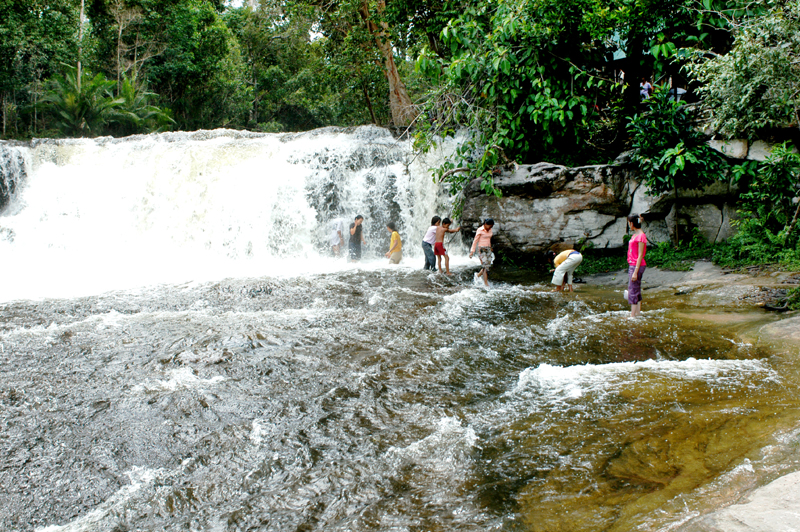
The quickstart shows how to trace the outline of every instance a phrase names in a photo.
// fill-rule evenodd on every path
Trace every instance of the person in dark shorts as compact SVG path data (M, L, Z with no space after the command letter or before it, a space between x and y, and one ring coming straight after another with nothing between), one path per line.
M349 251L349 257L351 262L355 262L361 259L362 250L361 249L362 244L366 244L363 234L363 216L357 215L354 221L350 226L350 235L348 247Z
M628 301L631 306L631 317L636 317L640 314L641 308L641 280L646 268L645 256L646 252L647 238L641 227L641 216L633 214L628 217L628 225L633 234L628 247L627 258L629 274L629 281L627 293L627 297Z

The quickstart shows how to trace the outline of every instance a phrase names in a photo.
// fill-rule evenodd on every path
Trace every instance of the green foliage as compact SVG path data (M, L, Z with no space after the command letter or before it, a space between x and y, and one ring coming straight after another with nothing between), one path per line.
M723 177L728 165L721 155L706 144L704 135L694 129L694 119L682 102L670 100L667 90L657 87L655 92L647 101L647 111L632 117L628 129L632 136L632 145L634 152L631 159L638 168L645 184L653 195L673 191L677 188L698 188Z
M729 240L716 246L713 253L714 262L725 267L740 267L744 266L776 264L784 268L792 270L800 269L800 245L796 244L793 246L786 241L785 233L776 233L767 227L758 218L747 218L738 223L737 232Z
M712 111L712 127L723 135L732 136L745 135L753 139L763 127L786 125L796 121L800 107L800 93L797 89L800 84L800 3L796 1L768 0L756 6L755 16L744 16L740 13L731 13L726 16L737 17L733 32L734 43L729 53L721 55L711 54L701 51L697 53L695 62L689 65L690 72L700 84L698 90L706 107Z
M436 172L436 178L452 182L456 193L469 178L482 177L487 193L496 193L491 183L492 168L507 161L534 162L545 160L568 165L604 162L616 156L625 143L625 117L632 114L638 104L638 79L653 72L678 73L672 61L681 54L680 47L690 42L707 43L707 12L690 9L688 1L611 0L545 0L503 1L485 0L464 5L459 16L450 21L440 34L441 48L429 47L418 56L417 69L435 83L425 102L425 112L418 122L417 143L422 150L437 144L439 138L466 127L470 132L455 156ZM680 166L700 167L705 164L704 154L692 144L688 153L674 153L664 167L673 169L672 177L689 172ZM613 72L623 68L629 83L623 85ZM624 58L611 62L615 54Z
M39 131L38 110L36 106L42 90L43 80L61 71L63 63L74 63L77 59L78 8L73 0L0 0L0 111L3 128L0 135L7 137L27 137Z
M666 270L683 271L687 271L691 270L693 263L698 260L711 258L714 250L714 245L710 243L695 229L691 240L681 242L680 246L674 246L669 242L662 242L652 247L647 250L646 259L649 266L654 266Z
M174 123L168 111L151 104L157 98L157 94L147 91L146 87L138 87L125 76L120 86L118 97L121 101L108 120L112 124L111 131L116 135L126 135L168 130Z
M65 64L66 72L62 75L57 75L46 82L47 91L41 99L41 108L51 116L55 125L64 136L95 136L101 133L106 124L115 119L119 108L124 103L124 99L114 97L112 92L116 82L107 80L103 74L92 75L88 70L82 70L80 86L78 82L77 68Z
M766 264L776 264L789 269L800 269L800 240L797 228L797 220L800 207L794 198L800 197L800 157L784 143L775 147L767 160L757 165L749 165L741 172L748 177L747 186L740 195L740 214L742 218L736 223L737 233L714 250L714 261L722 265L732 267Z
M756 217L764 227L776 233L787 228L797 210L797 205L794 199L800 196L800 156L789 148L786 142L775 147L772 153L766 161L760 165L747 190L741 194L741 201L742 211L747 215Z
M796 287L788 291L787 296L787 305L790 310L800 310L800 287Z
M625 256L619 253L611 256L598 254L595 250L588 250L581 253L585 257L579 267L580 275L591 275L601 273L615 272L627 268L627 260Z

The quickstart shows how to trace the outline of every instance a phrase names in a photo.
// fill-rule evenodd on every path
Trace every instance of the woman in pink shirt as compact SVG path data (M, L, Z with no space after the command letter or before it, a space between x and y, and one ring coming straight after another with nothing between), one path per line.
M477 278L482 276L485 284L488 288L488 272L492 264L492 258L491 239L493 235L492 229L494 224L493 219L487 218L484 222L483 226L477 230L468 258L472 258L477 246L478 255L482 269L474 275Z
M647 240L646 236L641 227L641 220L640 216L633 214L628 217L628 224L633 233L628 246L627 260L629 267L629 283L627 293L627 297L628 301L631 305L631 317L635 317L639 315L641 308L641 280L646 267L645 256L646 252Z

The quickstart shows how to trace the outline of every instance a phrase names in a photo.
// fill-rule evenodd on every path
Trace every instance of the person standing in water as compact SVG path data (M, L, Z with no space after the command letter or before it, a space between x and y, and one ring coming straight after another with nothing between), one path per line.
M434 216L431 221L431 225L423 237L422 246L425 258L425 263L424 270L429 270L436 271L436 261L433 249L437 229L442 219L438 216Z
M402 258L402 242L399 233L398 233L394 222L388 222L386 228L391 234L390 247L389 251L385 255L389 260L391 264L398 264Z
M573 273L577 267L581 264L583 258L581 253L573 249L567 249L556 255L554 251L550 250L546 253L547 259L555 266L553 277L550 284L556 285L555 291L562 291L567 285L570 292L574 291L573 284Z
M471 259L477 248L478 256L481 263L481 270L475 274L475 278L482 277L486 286L488 287L488 272L492 265L492 256L491 239L493 235L493 228L494 222L492 218L487 218L482 226L477 231L470 251L469 258Z
M633 234L629 242L627 256L629 279L627 294L627 299L631 306L631 317L636 317L640 314L641 308L641 280L646 267L645 256L646 252L647 238L641 227L642 221L639 215L633 214L628 217L628 225Z
M337 258L340 256L341 250L344 244L343 235L345 231L344 226L344 220L341 218L336 218L331 223L330 228L329 241L331 248L332 255Z
M436 229L434 246L433 250L437 261L439 273L443 273L442 264L441 265L443 255L445 259L445 265L446 275L452 275L449 269L449 257L444 246L444 238L445 234L458 232L461 230L460 226L455 229L449 229L452 222L449 218L445 217L441 222L441 226Z
M349 257L351 262L356 262L361 259L361 248L362 244L366 244L363 234L363 216L357 215L354 221L350 226L349 251Z

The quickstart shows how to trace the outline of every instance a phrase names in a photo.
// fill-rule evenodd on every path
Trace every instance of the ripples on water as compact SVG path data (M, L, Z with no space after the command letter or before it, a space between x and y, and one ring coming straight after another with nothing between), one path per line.
M703 486L752 458L797 412L795 381L787 382L768 355L709 328L689 328L665 306L650 305L641 321L627 320L627 307L618 293L588 286L578 295L555 295L533 278L514 283L498 281L487 291L472 283L470 270L460 267L452 280L409 268L384 268L279 279L266 278L158 288L75 299L0 304L0 347L3 462L0 529L61 531L96 530L398 530L651 530L681 519Z

